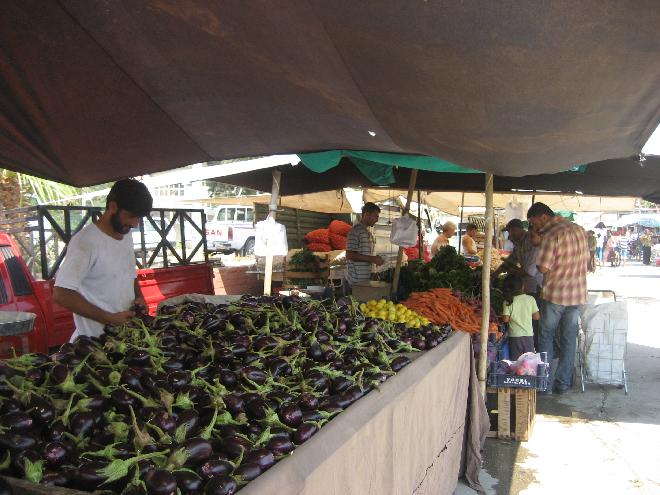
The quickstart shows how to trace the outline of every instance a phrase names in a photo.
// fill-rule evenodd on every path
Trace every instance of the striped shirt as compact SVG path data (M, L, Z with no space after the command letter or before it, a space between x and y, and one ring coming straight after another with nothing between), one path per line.
M374 247L374 238L364 224L360 223L352 228L348 234L346 250L355 252L364 255L373 255ZM351 285L357 282L362 282L369 281L371 277L371 263L363 261L351 261L347 261L346 279Z
M542 238L537 260L537 266L549 269L544 275L544 284L542 292L542 298L554 304L565 306L585 305L587 297L587 284L586 279L589 254L586 234L583 228L559 216L554 216L540 231Z
M622 235L624 236L619 236L618 240L618 244L621 249L623 250L627 250L629 246L630 240L628 236Z

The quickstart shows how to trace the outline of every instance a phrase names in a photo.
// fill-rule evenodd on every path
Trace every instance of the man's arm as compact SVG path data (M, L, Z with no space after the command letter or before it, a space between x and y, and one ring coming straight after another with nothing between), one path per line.
M134 302L135 305L141 305L145 307L146 309L146 302L140 288L139 283L137 277L134 280L134 293L135 297Z
M380 266L384 263L384 259L380 256L364 255L352 250L346 250L346 259L350 261L366 262L374 264Z
M79 315L93 320L103 324L108 324L116 326L124 324L131 317L135 316L135 312L131 311L112 313L106 311L89 302L81 295L77 291L55 286L53 292L53 298L56 303L66 308Z

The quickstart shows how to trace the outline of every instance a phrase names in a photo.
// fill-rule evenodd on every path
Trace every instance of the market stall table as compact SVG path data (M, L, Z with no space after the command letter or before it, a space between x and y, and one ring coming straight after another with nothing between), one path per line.
M475 462L474 439L469 441L464 453L464 437L472 427L473 436L483 424L481 415L466 422L466 409L470 400L480 398L469 395L471 376L471 348L469 334L457 332L437 348L417 356L414 362L382 385L380 391L370 393L334 419L309 441L296 449L292 455L242 489L241 495L267 495L272 494L319 495L343 493L365 494L410 494L415 493L452 494L456 486L463 453L469 457L468 462Z

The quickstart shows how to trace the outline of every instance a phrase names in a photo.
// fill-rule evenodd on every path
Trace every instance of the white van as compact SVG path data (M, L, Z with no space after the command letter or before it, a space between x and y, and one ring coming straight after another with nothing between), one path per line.
M251 206L220 205L209 213L207 213L206 229L207 246L209 250L216 250L224 252L230 252L235 251L240 253L245 256L253 255L254 249L255 237L254 214L254 208Z

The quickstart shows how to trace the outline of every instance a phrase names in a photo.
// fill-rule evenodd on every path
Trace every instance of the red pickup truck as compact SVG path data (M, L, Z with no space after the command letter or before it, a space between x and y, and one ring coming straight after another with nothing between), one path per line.
M74 329L71 312L53 302L52 291L54 280L36 280L29 270L13 237L0 231L0 311L21 311L30 312L37 315L33 331L27 334L30 352L43 352L67 342ZM153 314L159 302L170 297L187 293L213 294L213 267L208 262L164 268L148 268L138 270L138 279L149 308L150 313ZM0 340L0 358L11 356L12 346L18 352L23 344L20 336L2 336Z

